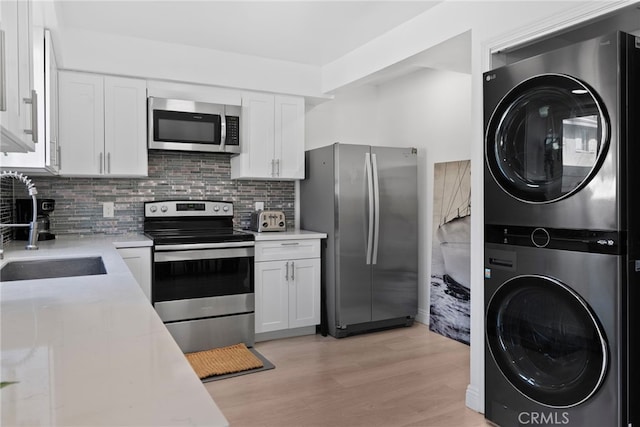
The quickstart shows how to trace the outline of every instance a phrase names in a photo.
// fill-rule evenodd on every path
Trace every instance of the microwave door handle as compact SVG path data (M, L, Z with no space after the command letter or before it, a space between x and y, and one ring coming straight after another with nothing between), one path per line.
M221 151L225 151L226 141L226 133L227 135L226 128L226 116L224 112L221 115L221 142L220 149Z

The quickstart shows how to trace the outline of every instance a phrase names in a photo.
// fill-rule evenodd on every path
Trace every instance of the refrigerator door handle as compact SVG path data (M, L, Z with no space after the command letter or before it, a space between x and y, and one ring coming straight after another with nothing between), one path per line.
M365 172L367 177L368 199L368 217L368 230L367 245L366 264L371 265L372 255L373 240L374 214L373 185L372 169L371 164L371 158L370 153L366 152L365 155Z
M378 175L377 158L375 153L371 155L372 160L373 178L373 188L374 210L374 236L373 247L372 264L377 264L378 245L379 239L379 218L380 214L379 197L379 182Z

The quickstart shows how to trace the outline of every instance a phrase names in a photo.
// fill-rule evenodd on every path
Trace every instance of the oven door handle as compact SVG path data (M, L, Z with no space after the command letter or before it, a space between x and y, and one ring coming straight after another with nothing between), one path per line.
M154 257L154 262L190 261L196 260L234 258L241 258L254 257L254 247L245 247L243 248L231 248L209 249L192 250L155 252Z
M242 241L240 242L212 243L186 244L179 244L157 245L154 248L156 252L171 251L188 250L211 249L223 249L228 248L249 247L253 247L255 246L254 242L250 241Z

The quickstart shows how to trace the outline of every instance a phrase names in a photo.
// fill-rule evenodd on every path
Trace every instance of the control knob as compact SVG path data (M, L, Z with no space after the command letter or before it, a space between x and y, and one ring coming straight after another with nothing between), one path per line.
M166 205L162 205L161 208L161 212L166 213L168 211L168 207Z
M154 205L153 205L149 207L150 211L150 212L155 213L157 211L157 207Z
M224 207L223 205L223 211L226 212L229 210L229 206L225 205Z
M217 212L219 211L219 207L218 205L214 205L213 209L216 213Z

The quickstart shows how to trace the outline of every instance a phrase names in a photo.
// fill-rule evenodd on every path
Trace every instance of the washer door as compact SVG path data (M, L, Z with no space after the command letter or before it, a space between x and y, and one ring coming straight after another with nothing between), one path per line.
M595 174L607 151L609 135L609 126L605 111L592 90L580 81L569 76L556 74L543 74L524 81L511 90L500 102L490 118L485 137L485 150L488 167L499 186L510 195L522 201L533 203L550 203L567 197L584 187Z
M604 379L608 362L608 351L604 335L597 321L586 303L572 290L560 282L550 278L532 275L515 277L504 283L491 298L486 315L486 332L489 349L499 369L510 383L521 393L537 403L557 408L568 408L582 403L595 393Z

